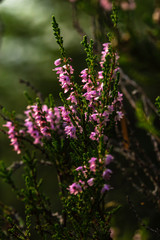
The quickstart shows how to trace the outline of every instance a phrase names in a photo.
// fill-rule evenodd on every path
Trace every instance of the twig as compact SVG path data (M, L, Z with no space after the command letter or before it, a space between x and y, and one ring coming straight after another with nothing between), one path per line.
M85 34L86 36L86 34L82 28L81 27L79 22L77 8L75 3L74 2L70 3L72 4L72 13L73 25L74 27L80 35L82 38Z
M136 93L139 93L143 98L144 100L145 98L145 101L153 111L157 114L158 114L158 112L156 108L149 98L148 98L146 94L142 88L142 87L139 86L138 83L135 83L137 82L129 78L129 76L124 73L122 69L120 69L120 86L121 86L126 89L125 86L125 85L132 86L136 89L134 91L132 95L133 96L135 92ZM130 95L127 91L127 93L131 96L131 93ZM125 93L124 94L125 96ZM132 99L133 101L133 98Z
M17 161L13 163L7 168L8 171L12 171L12 173L13 173L21 167L24 166L24 162L22 161ZM49 161L41 160L37 162L39 163L46 166L53 166L53 163Z
M43 103L43 98L41 92L37 91L39 90L37 89L28 81L21 79L18 81L22 84L24 84L28 87L35 92L35 93L39 98Z

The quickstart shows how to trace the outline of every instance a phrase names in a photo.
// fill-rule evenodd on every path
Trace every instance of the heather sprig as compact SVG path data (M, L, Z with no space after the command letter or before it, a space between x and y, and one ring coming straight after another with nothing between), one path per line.
M60 33L60 29L58 23L56 21L55 16L52 16L52 26L54 35L58 45L59 45L60 49L59 49L61 54L64 59L65 57L65 52L63 44L63 37L61 37Z
M100 62L98 62L98 56L94 54L93 47L93 41L87 42L87 37L85 36L82 42L87 55L86 61L87 67L80 72L81 83L76 83L71 58L66 57L62 39L59 27L53 16L53 29L56 40L60 48L61 57L54 61L55 68L53 70L57 73L57 78L62 89L61 98L62 102L62 106L56 106L52 94L43 102L37 99L29 104L24 112L24 116L22 121L10 119L3 126L9 128L7 133L15 150L21 157L22 164L18 165L24 168L24 183L25 187L20 190L19 199L24 202L25 208L25 218L26 224L25 233L26 239L30 239L32 228L31 222L34 220L37 233L43 239L47 239L47 236L58 239L110 239L109 222L106 227L104 222L108 217L108 213L103 204L107 192L113 188L109 178L115 173L111 169L110 164L114 159L108 146L108 142L114 125L122 119L122 95L118 90L118 58L117 54L110 43L104 43L100 58ZM58 216L52 212L51 203L42 190L43 181L38 176L38 168L41 163L55 167L59 185L60 197L62 208L62 215ZM8 179L8 184L11 178L8 171L2 166L1 171L3 179ZM79 228L79 220L82 224ZM32 146L30 150L28 144ZM45 159L41 160L42 155ZM15 230L16 235L18 230Z
M94 55L94 51L93 46L94 48L94 43L92 39L91 39L89 43L87 41L87 36L85 36L84 35L83 40L81 43L84 47L85 51L87 55L86 62L87 62L88 70L88 74L90 77L94 85L96 81L97 68L96 70L97 64L97 57L98 56Z

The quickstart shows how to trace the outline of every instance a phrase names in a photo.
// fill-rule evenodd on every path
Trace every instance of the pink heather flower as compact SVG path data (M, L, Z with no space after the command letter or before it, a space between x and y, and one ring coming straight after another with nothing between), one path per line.
M16 150L17 154L20 154L21 153L21 149L20 151L18 140L16 136L19 134L15 131L15 127L11 121L7 121L7 123L2 126L9 128L8 129L8 133L7 131L8 137L9 138L11 143L9 144L12 145L13 145L14 149L15 152Z
M85 182L81 180L79 180L79 182L81 185L85 185Z
M59 108L61 112L62 117L64 122L70 123L71 121L69 115L69 111L64 108L66 107L60 106Z
M100 131L99 133L98 125L97 125L94 130L94 132L91 132L90 137L89 138L94 141L94 140L98 141L100 136Z
M60 74L63 73L63 68L61 67L56 67L58 68L54 68L53 71L57 71L56 74Z
M19 145L17 141L17 138L16 141L13 143L10 144L13 145L14 149L14 151L18 152L16 153L19 154L21 153L21 151L19 148Z
M54 65L57 66L61 64L61 58L58 59L54 61Z
M26 120L25 118L25 122L24 127L25 125L27 129L27 133L29 133L32 138L33 136L34 140L33 144L39 144L42 146L43 144L41 140L42 140L43 136L48 138L48 137L52 136L51 135L49 131L49 126L48 128L47 123L44 115L42 110L40 109L39 108L37 104L33 105L26 108L30 110L29 111L25 111L25 113L27 116ZM47 106L45 105L41 108L43 108L44 112L48 110Z
M110 121L109 116L109 112L106 110L105 110L102 115L104 117L103 121L103 125L106 126L108 124L106 123Z
M20 135L25 136L25 130L24 129L20 129L19 132Z
M106 169L103 173L102 175L105 181L106 179L106 181L109 180L112 173L112 171L110 169Z
M83 95L86 99L87 100L90 102L96 100L98 100L99 96L99 92L98 91L89 89L89 91L88 91L84 94Z
M113 103L113 104L117 102L121 103L122 105L123 98L123 94L119 92L118 91L118 96L117 97Z
M71 76L74 72L74 70L72 66L68 64L66 65L65 66L64 64L63 69L65 69L65 73L68 73L68 71L70 75L71 73ZM71 58L70 60L72 60ZM66 72L66 70L67 70L67 71Z
M72 138L77 138L76 135L76 128L72 123L69 127L69 125L66 126L64 130L65 130L66 135L71 137Z
M90 171L95 172L96 172L96 162L97 158L93 157L89 160L90 166Z
M88 68L87 68L83 70L82 69L80 77L82 78L82 82L84 82L84 83L88 81Z
M64 93L67 93L69 91L69 87L71 83L70 84L70 80L69 76L65 75L63 74L65 73L61 73L59 76L59 82L61 83L61 87L64 89Z
M89 119L90 121L94 121L98 123L100 122L99 117L98 118L99 114L96 112L94 112L94 113L90 115Z
M98 79L103 79L103 71L99 71L98 74Z
M100 0L100 5L105 9L103 10L110 11L112 10L112 3L108 0Z
M80 166L74 170L78 171L83 171L83 167L81 166Z
M104 194L105 192L110 190L111 189L110 186L111 185L105 184L101 190L101 193Z
M40 132L41 132L43 136L47 137L51 137L51 133L49 131L49 127L47 126L42 127L40 128Z
M46 112L47 114L48 110L48 106L46 105L42 105L42 112Z
M95 132L91 132L90 137L89 138L94 141L97 140L97 134Z
M86 179L87 177L87 173L86 175L87 169L86 171L86 166L85 165L83 166L79 166L78 168L74 169L79 172L78 174L79 176L81 171L83 175Z
M124 114L123 115L122 111L117 111L116 114L117 114L114 119L116 123L118 121L119 121L123 118Z
M55 73L59 75L58 79L59 77L59 81L61 86L64 90L64 93L67 93L68 91L73 89L73 88L69 86L71 85L70 78L71 76L69 75L72 75L74 71L73 67L71 65L67 64L67 65L62 66L64 67L58 67L52 70L57 72ZM60 59L59 59L54 62L58 65L59 65L60 61Z
M111 114L114 110L114 105L108 105L108 113Z
M103 67L103 64L105 60L106 56L109 52L108 50L110 43L104 43L103 46L103 51L100 53L102 54L101 59L100 66Z
M111 154L107 154L107 155L104 159L104 163L106 167L109 163L110 165L110 162L112 162L114 158Z
M93 186L94 182L94 178L90 178L87 182L89 186Z
M79 192L82 192L82 188L79 184L75 183L73 183L73 184L69 186L70 195L71 194L77 195Z
M66 99L71 101L71 103L73 103L77 104L77 100L75 96L75 93L73 92L71 92L70 96Z

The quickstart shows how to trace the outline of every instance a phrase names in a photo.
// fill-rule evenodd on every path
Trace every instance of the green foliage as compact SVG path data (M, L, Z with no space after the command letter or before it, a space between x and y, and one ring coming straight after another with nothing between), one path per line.
M150 133L156 137L160 137L160 131L156 129L156 126L155 128L154 123L155 117L152 115L147 116L144 111L141 102L137 102L136 109L136 114L138 121L138 127L145 129L146 131Z
M65 51L63 45L63 39L60 34L60 29L57 22L56 21L55 17L53 15L52 20L52 24L54 35L58 45L59 45L60 49L59 49L61 54L64 59L65 57Z
M155 103L158 110L159 115L160 113L160 97L159 95L156 99L156 102Z
M114 28L117 28L117 25L119 21L118 16L118 8L115 3L115 0L113 0L112 3L113 4L111 17L113 24Z

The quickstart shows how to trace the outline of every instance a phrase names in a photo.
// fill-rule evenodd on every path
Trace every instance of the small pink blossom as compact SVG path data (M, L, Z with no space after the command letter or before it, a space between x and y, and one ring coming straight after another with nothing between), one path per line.
M17 138L18 132L15 131L15 127L11 121L7 121L7 123L2 126L9 128L8 129L8 133L7 131L8 137L9 138L11 143L9 144L12 145L13 145L14 149L14 151L16 151L18 155L19 153L20 155L21 151L19 147L18 139Z
M94 178L90 178L87 182L89 186L93 186L94 182Z
M83 171L83 166L79 166L79 167L74 170L78 171Z
M71 137L72 138L77 138L76 133L76 128L71 122L71 125L67 125L64 130L65 130L66 135Z
M97 134L95 132L91 132L90 137L89 138L94 141L97 140Z
M61 64L61 59L60 58L54 61L54 65L57 66Z
M100 65L103 69L103 64L105 61L106 56L109 52L109 47L110 43L104 43L103 46L103 51L101 53L101 60ZM101 74L102 74L102 73L101 72Z
M97 158L93 157L89 160L90 167L90 171L95 172L96 172L96 162Z
M79 192L82 192L82 188L79 184L75 183L73 183L73 184L69 186L70 195L71 194L77 195Z
M66 99L71 101L71 103L73 103L77 104L77 100L74 92L71 92L70 96Z
M115 119L115 122L119 121L123 118L124 114L123 115L122 111L116 111L116 115L114 121Z

